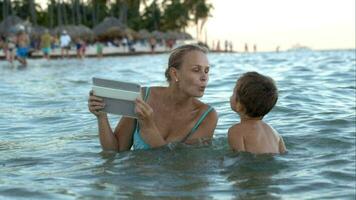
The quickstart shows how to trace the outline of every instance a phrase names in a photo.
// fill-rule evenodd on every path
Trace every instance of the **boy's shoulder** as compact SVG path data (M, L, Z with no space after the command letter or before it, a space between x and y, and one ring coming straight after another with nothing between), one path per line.
M280 136L278 132L270 125L266 123L265 122L266 127L265 130L270 132L272 134L277 138L281 137Z
M240 137L244 135L245 131L244 130L243 124L242 126L241 123L236 123L238 124L235 124L228 129L228 134L231 136L240 136Z
M240 123L238 123L233 125L228 129L230 130L228 131L233 130L239 129L240 125L241 127Z

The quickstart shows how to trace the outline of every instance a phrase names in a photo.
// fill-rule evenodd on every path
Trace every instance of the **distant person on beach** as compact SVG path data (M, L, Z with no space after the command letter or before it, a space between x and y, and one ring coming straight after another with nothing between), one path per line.
M132 35L130 34L128 34L127 37L127 44L129 52L135 52L136 50L134 46L134 39Z
M17 34L17 42L16 59L21 63L22 67L26 67L27 65L27 59L26 61L29 52L29 48L30 40L28 35L25 31L21 29Z
M169 50L173 50L172 49L175 43L175 40L173 39L167 39L166 42L166 48L167 46Z
M79 38L77 38L73 41L75 41L76 49L77 58L81 59L82 57L81 51L82 45L81 39Z
M149 40L150 47L151 51L151 53L154 53L155 51L156 46L157 42L155 38L153 37L152 36Z
M64 58L64 54L65 52L65 56L68 57L69 55L70 46L71 38L67 33L65 30L63 30L61 35L59 40L60 40L61 54L62 58Z
M2 49L5 53L4 48L5 50L5 39L2 35L0 38L0 49Z
M218 40L217 43L216 47L216 51L220 52L221 51L220 44L220 40Z
M6 38L3 36L1 36L0 39L0 49L4 51L3 52L5 56L5 59L8 51L7 47Z
M50 59L51 47L52 38L48 31L49 30L45 30L44 34L41 36L41 40L40 44L44 58L46 58L48 60Z
M78 38L74 41L76 42L76 46L77 58L82 59L85 57L86 49L86 45L85 41L80 38Z
M51 49L55 49L60 47L60 42L58 36L53 36L52 38L51 45Z
M96 44L96 53L98 58L102 58L103 56L103 44L98 40L97 39L95 46Z
M15 59L16 43L16 37L15 35L11 35L7 37L5 41L5 45L4 50L6 59L11 63L9 64L13 64L13 62Z
M209 77L209 63L206 55L207 51L205 48L195 45L183 45L173 50L169 58L168 65L165 73L169 86L167 87L150 87L142 88L141 97L136 99L136 106L135 111L139 119L124 117L123 116L113 132L110 126L107 114L100 111L105 106L101 98L90 93L88 103L89 111L97 117L100 142L103 149L105 150L126 151L132 149L148 149L161 147L170 144L180 143L189 144L196 144L209 142L213 136L214 130L216 126L218 117L216 111L210 106L197 99L203 96Z
M246 53L249 52L248 46L247 43L245 43L244 50Z
M81 42L82 42L82 46L81 50L82 58L85 58L86 57L87 47L87 41L84 39L82 39Z
M263 154L268 153L277 154L286 152L286 148L283 140L273 128L266 123L262 121L263 117L273 108L277 101L278 97L278 92L274 82L270 77L267 77L256 72L249 72L244 74L239 78L233 91L233 94L230 99L230 104L233 111L237 112L240 116L240 123L232 126L228 131L228 142L230 146L234 151L249 152L255 154Z
M224 44L225 50L224 48L225 52L228 52L228 49L229 43L226 39Z
M257 45L255 43L253 46L253 50L256 54L257 50Z
M126 36L122 38L121 43L123 47L124 51L125 53L126 51L126 46L128 46L128 40Z
M230 52L233 52L233 42L231 40L229 43L229 48Z

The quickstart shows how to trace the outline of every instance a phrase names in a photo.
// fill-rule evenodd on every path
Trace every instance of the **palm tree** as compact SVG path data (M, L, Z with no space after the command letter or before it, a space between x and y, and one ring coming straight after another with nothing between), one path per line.
M57 14L57 25L59 26L63 25L62 18L61 3L61 1L59 0L59 2L57 2L54 0L55 6Z
M8 4L8 0L4 0L1 4L2 4L2 18L5 19L9 14L9 9L7 8L9 8Z
M85 5L84 0L81 1L83 2L79 3L82 5L83 15L83 24L87 25L87 11L86 13L87 10Z
M46 12L50 13L48 14L49 20L49 24L50 28L53 28L54 26L54 12L55 4L55 0L50 0L50 4L49 2L47 9L49 10Z
M62 3L60 5L63 15L64 24L67 25L68 23L67 6L68 8L69 6L67 4L62 1Z
M31 18L32 23L35 25L37 25L37 19L35 5L35 0L28 0L29 4L29 10Z
M13 13L11 0L4 0L0 3L2 7L2 18L4 19L10 15L14 14Z
M99 23L99 21L100 21L106 17L108 12L106 11L108 10L106 6L108 0L92 0L91 3L91 7L90 5L92 12L92 25L93 27Z
M75 7L75 0L72 0L72 4L71 8L72 14L71 13L72 24L76 24L75 13L76 8Z
M179 1L181 0L170 0L170 2L169 3L167 0L163 2L165 3L164 12L162 20L162 29L167 31L168 30L175 30L179 31L183 29L188 25L189 19L189 7L188 7Z
M127 23L127 17L128 9L128 5L126 0L124 0L120 2L120 8L119 15L120 13L119 18L119 19L122 23L126 25Z
M141 17L140 10L141 0L129 0L128 2L127 25L132 28L138 30L141 28L140 21L141 23Z
M81 17L80 4L79 0L75 0L75 4L77 16L77 24L81 24L82 22Z
M91 10L92 16L91 14L92 18L92 27L93 27L97 24L96 13L96 7L95 0L92 0L91 3Z
M201 30L202 31L205 24L209 16L210 12L213 8L212 4L207 3L206 0L185 0L184 3L186 7L191 8L189 12L193 16L193 20L196 26L196 31L197 37L198 39L201 34ZM200 21L200 26L199 24Z
M182 31L192 21L197 27L197 35L199 36L212 9L212 5L205 0L48 0L48 5L46 10L42 10L37 3L41 0L0 0L0 5L2 8L0 11L0 17L3 19L13 14L23 19L29 18L34 25L43 25L51 27L64 25L69 23L74 24L84 24L90 27L94 27L107 16L113 16L118 18L129 27L137 30L142 29L146 29L151 31L156 30L173 30Z

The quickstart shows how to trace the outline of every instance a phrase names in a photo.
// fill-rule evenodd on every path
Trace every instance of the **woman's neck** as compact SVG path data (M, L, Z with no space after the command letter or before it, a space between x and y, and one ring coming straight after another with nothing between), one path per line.
M176 87L172 86L169 86L167 89L167 98L170 103L176 107L182 107L189 106L193 103L194 97L188 95L184 93Z

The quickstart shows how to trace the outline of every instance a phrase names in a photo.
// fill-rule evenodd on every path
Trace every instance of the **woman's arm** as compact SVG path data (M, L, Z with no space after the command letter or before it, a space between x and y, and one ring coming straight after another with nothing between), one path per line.
M118 151L126 151L130 150L133 143L133 133L135 126L135 121L133 118L123 117L122 117L115 129L114 134L116 139L118 143Z
M102 113L97 116L98 126L99 138L101 146L103 150L113 150L118 151L118 142L113 133L109 123L108 120L107 115L106 113Z
M153 119L153 110L147 103L142 100L142 98L137 98L136 100L136 104L135 111L138 117L138 120L140 124L141 130L141 136L147 144L148 144L153 148L154 148L166 145L167 143L159 132L159 131Z
M100 143L103 150L111 150L120 151L129 150L132 145L132 134L134 126L134 120L129 118L123 117L115 129L115 133L113 133L106 113L99 111L104 108L105 104L104 104L102 99L94 95L91 90L90 95L88 102L89 111L94 114L97 118L98 124L98 128Z
M106 113L104 113L101 117L101 114L98 118L99 136L101 145L104 151L105 150L125 151L130 150L130 149L132 145L132 141L134 125L134 119L125 117L122 117L115 129L115 132L113 133L109 123L108 120Z

